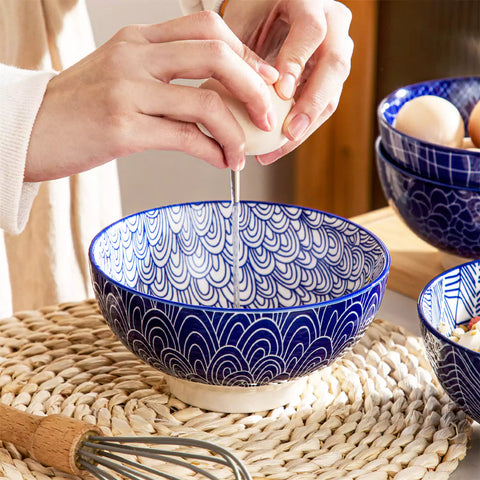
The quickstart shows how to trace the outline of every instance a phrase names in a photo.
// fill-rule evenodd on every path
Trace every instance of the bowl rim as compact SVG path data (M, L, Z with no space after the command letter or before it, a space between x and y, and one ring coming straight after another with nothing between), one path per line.
M384 112L386 103L395 95L402 90L412 88L418 88L421 86L427 85L433 82L443 81L476 80L480 83L480 75L469 75L465 76L456 76L430 79L402 86L396 89L391 92L381 100L377 107L377 117L380 127L384 127L407 139L423 145L428 148L447 153L453 153L469 157L470 156L480 160L480 151L468 150L462 148L450 147L425 141L404 133L397 129L385 119ZM465 134L469 132L465 129Z
M473 192L480 193L480 186L476 187L471 187L461 186L444 183L440 181L424 177L418 174L411 171L395 162L385 149L381 136L378 136L375 142L375 149L376 153L382 160L393 168L404 174L417 180L439 186L445 189L452 189L460 191L468 191Z
M418 296L417 305L417 313L420 319L421 324L435 336L440 338L443 341L454 347L458 348L466 353L480 357L480 352L477 352L460 344L455 342L442 333L427 320L424 314L422 306L422 300L430 288L448 274L453 271L472 264L480 264L480 259L474 259L451 268L439 274L429 281L423 288Z
M102 271L95 261L93 255L93 249L99 237L112 227L130 218L146 214L146 213L190 205L221 204L231 204L231 200L209 200L205 201L186 202L175 204L171 204L144 210L130 214L115 221L105 227L96 234L92 240L88 252L88 257L91 268L96 270L99 274L118 287L133 294L155 302L159 302L178 307L217 312L229 312L249 314L264 313L283 313L292 311L310 309L328 306L343 302L364 293L379 284L388 276L391 263L391 256L389 251L384 242L376 235L364 227L350 220L335 214L316 209L283 203L248 200L243 200L239 203L269 205L300 209L306 211L316 212L342 221L356 227L364 232L374 239L382 250L385 261L382 271L375 280L369 282L357 290L346 295L324 301L302 305L297 305L289 307L267 308L240 308L218 307L207 306L183 303L170 300L166 300L152 295L139 292L130 287L121 284Z

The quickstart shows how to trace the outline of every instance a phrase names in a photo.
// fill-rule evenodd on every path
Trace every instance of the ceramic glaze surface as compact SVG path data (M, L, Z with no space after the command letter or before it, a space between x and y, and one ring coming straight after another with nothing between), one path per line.
M452 341L438 331L439 324L444 323L449 326L449 333L458 325L467 321L472 317L480 314L480 261L478 260L460 266L445 272L431 281L424 289L419 297L418 310L422 325L422 332L428 358L436 375L442 386L451 398L476 421L480 421L480 353L466 348Z
M241 201L240 226L240 291L241 309L233 309L231 204L227 202L206 202L165 207L127 217L105 229L91 242L90 257L95 293L107 322L123 343L145 361L174 377L215 385L252 386L296 378L328 364L342 354L358 340L373 319L383 297L390 261L388 252L383 244L366 230L344 219L322 212L292 206Z
M412 231L425 241L443 251L467 258L476 258L480 256L480 190L458 188L427 180L416 175L395 164L382 148L383 143L377 140L376 147L377 168L383 190L388 202L400 215Z
M377 114L381 138L386 152L393 157L398 164L423 177L461 187L480 188L480 152L457 149L429 143L402 133L393 127L394 120L400 108L409 100L424 95L436 95L451 101L459 110L466 125L471 111L480 98L480 77L463 77L457 78L434 80L411 85L398 89L383 100L378 107Z

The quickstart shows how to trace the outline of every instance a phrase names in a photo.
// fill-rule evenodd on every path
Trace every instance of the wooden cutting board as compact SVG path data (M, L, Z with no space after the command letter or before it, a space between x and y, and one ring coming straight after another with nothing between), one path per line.
M351 218L354 222L363 226L379 237L385 243L391 254L391 268L387 287L412 298L417 299L424 286L433 278L445 270L468 260L446 254L431 246L419 238L410 230L390 206Z

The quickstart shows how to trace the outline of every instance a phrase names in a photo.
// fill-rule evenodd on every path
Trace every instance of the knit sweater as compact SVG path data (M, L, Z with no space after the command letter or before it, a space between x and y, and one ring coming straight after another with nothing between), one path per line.
M26 157L31 132L49 80L61 70L74 64L93 50L94 46L85 0L68 1L58 0L1 0L0 5L0 318L22 309L31 309L64 301L82 300L92 295L87 256L90 241L99 230L121 216L119 188L115 161L78 175L42 183L27 183L23 181ZM206 8L218 10L222 2L218 0L181 0L183 11L189 13Z

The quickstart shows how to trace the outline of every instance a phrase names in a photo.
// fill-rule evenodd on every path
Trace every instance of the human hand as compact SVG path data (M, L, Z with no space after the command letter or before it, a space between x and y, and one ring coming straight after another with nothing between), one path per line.
M241 169L245 160L243 131L216 92L170 83L175 78L189 79L216 78L240 100L245 104L251 118L260 129L269 130L274 121L267 84L272 84L278 77L278 72L242 44L218 15L211 12L202 12L156 25L139 25L126 27L94 52L50 81L33 127L27 158L24 180L32 182L59 178L90 169L118 157L149 149L180 150L202 159L219 168ZM197 123L204 124L215 139L209 138L198 129Z
M351 20L351 12L344 4L333 0L265 0L254 2L246 2L242 0L229 0L226 6L223 18L236 35L248 46L263 58L274 64L280 75L275 85L278 94L283 98L290 98L294 96L296 102L284 123L284 134L289 140L284 146L274 152L256 157L259 163L265 165L269 164L291 151L301 143L332 115L337 108L344 82L350 73L350 63L353 50L353 42L348 33Z

